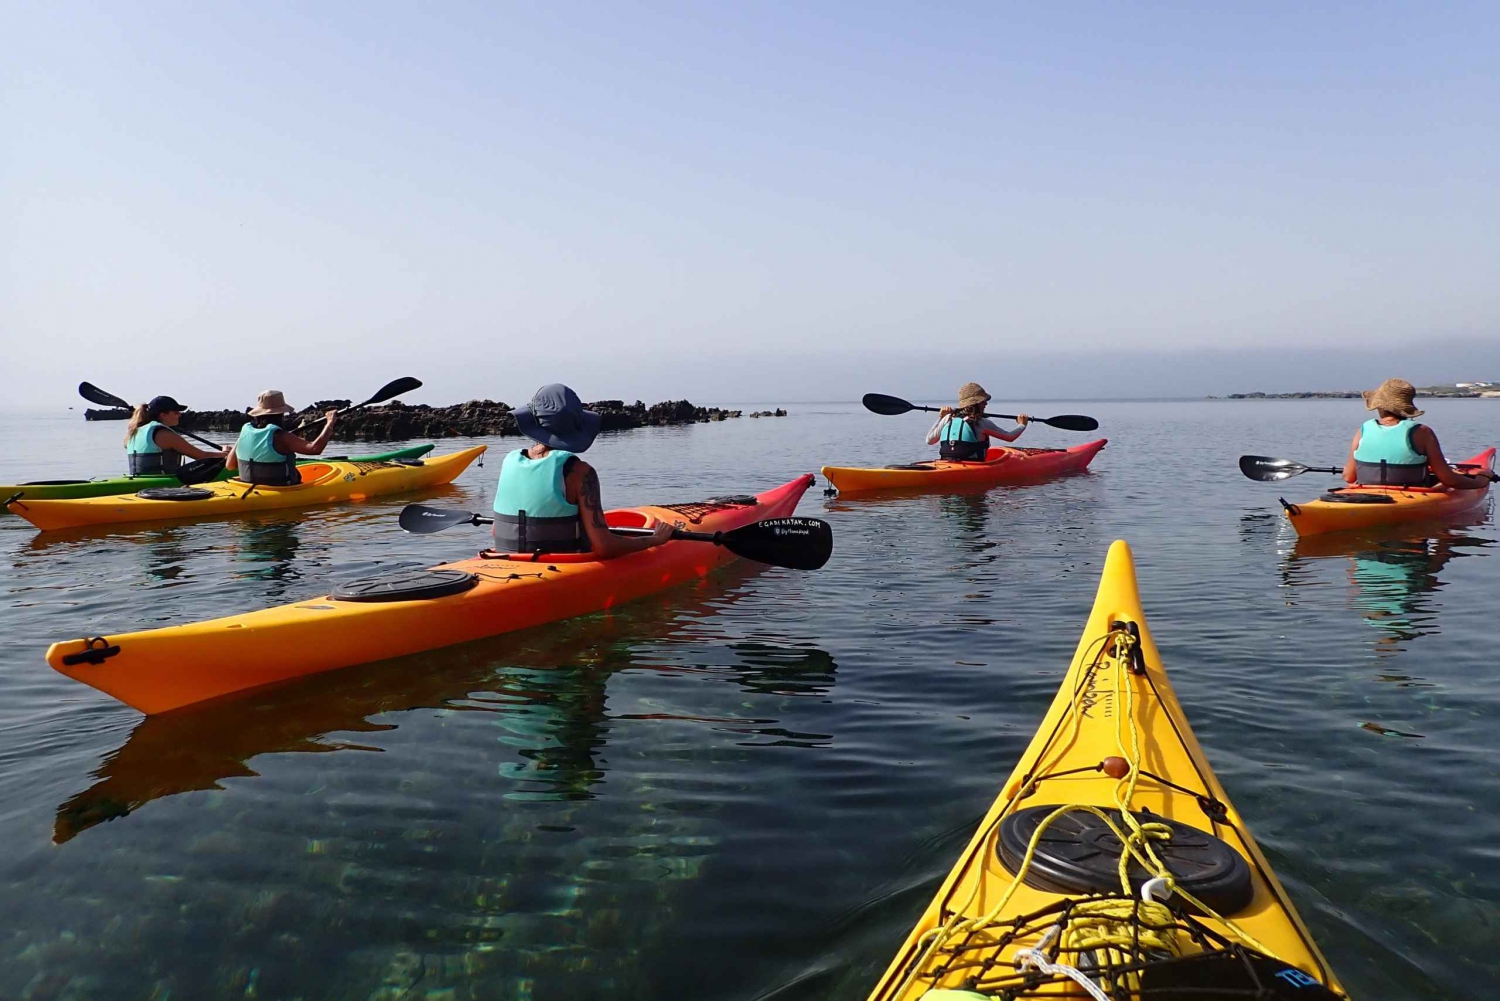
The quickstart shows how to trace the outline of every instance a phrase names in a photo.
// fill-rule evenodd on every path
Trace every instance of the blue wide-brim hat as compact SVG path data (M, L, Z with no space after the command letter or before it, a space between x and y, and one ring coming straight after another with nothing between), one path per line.
M575 392L564 384L549 384L539 389L528 404L516 409L513 414L521 433L547 447L578 453L585 451L592 445L601 427L600 414L586 410Z

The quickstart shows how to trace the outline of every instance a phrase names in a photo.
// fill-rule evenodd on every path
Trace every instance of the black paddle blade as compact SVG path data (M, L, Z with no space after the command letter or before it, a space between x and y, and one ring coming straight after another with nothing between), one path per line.
M863 395L862 402L866 409L878 414L890 416L903 414L918 408L908 401L889 395L873 393Z
M485 519L475 513L462 511L438 509L418 504L411 504L403 508L398 519L399 527L412 534L431 534L459 525L475 525L488 523L491 519Z
M180 466L176 476L183 485L193 485L213 481L225 467L225 458L210 458L190 462Z
M824 521L811 518L789 517L761 521L724 533L719 541L727 549L739 556L759 562L798 570L817 570L825 565L832 553L833 539L831 527Z
M1030 418L1035 422L1040 422L1059 429L1085 432L1097 430L1100 424L1095 418L1079 415L1060 415L1052 418Z
M361 407L386 401L421 387L423 383L418 379L411 377L404 377L391 381L366 400L356 406Z
M1309 467L1291 460L1263 456L1243 455L1238 459L1240 471L1248 478L1263 482L1277 482L1310 471Z
M85 381L80 383L78 389L80 396L89 401L102 406L115 408L134 409L132 405L121 398L108 393Z

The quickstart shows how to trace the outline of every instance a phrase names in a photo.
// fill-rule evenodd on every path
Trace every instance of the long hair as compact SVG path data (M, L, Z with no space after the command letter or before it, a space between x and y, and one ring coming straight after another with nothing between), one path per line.
M985 411L986 403L981 402L958 409L957 414L965 419L976 423L982 419Z
M135 433L142 427L149 423L153 418L148 409L148 404L143 403L136 406L127 426L124 443L128 447Z

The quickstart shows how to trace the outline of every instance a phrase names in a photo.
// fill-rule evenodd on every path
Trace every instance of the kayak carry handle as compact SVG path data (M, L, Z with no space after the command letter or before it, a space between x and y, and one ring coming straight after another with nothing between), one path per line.
M93 637L85 640L85 648L77 653L66 655L62 658L64 665L71 666L85 663L97 666L107 659L121 653L121 648L117 645L113 645L104 637Z

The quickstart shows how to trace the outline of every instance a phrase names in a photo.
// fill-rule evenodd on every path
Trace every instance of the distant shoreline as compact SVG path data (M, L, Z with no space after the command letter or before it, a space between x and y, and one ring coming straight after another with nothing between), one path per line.
M1328 399L1362 399L1362 391L1303 391L1301 392L1277 393L1254 392L1229 394L1225 396L1206 396L1207 400L1245 400ZM1463 399L1500 398L1500 388L1483 390L1464 390L1432 387L1417 390L1415 395L1420 398L1442 398Z

